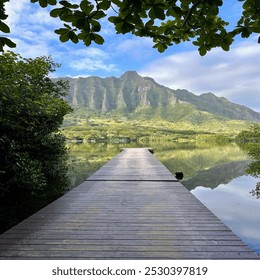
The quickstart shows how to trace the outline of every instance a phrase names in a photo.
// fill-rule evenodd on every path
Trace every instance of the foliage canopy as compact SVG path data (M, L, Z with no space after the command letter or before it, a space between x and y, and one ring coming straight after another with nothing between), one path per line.
M237 0L243 3L242 13L236 27L231 31L226 28L229 23L220 17L220 9L223 4L223 0L135 0L132 1L128 0L97 0L93 1L83 0L78 4L74 4L69 1L43 0L31 0L32 4L38 2L40 6L44 8L49 5L55 7L50 11L50 16L59 18L65 25L61 28L54 31L60 36L60 42L65 42L69 40L76 44L81 39L87 47L94 42L97 44L104 44L104 39L101 35L102 25L107 24L107 20L113 24L117 33L122 34L131 33L140 37L148 37L153 39L154 47L160 52L165 51L169 46L186 41L192 40L194 45L197 46L200 54L204 55L210 50L215 47L220 47L227 52L234 40L235 36L240 35L244 38L248 38L251 34L260 34L260 0ZM3 21L7 18L4 7L4 3L10 0L2 0L0 6L0 32L9 33L10 29ZM0 51L4 45L15 48L15 44L9 39L5 37L0 37ZM258 41L260 44L260 36Z
M48 76L49 72L54 70L57 65L48 57L40 57L33 59L24 59L17 55L11 52L6 52L0 56L0 197L14 192L21 191L37 194L39 192L46 190L49 180L63 178L66 174L66 163L65 159L67 152L64 146L64 138L58 131L60 125L62 124L64 115L71 111L70 107L66 103L63 98L66 92L66 86L63 82L53 83Z

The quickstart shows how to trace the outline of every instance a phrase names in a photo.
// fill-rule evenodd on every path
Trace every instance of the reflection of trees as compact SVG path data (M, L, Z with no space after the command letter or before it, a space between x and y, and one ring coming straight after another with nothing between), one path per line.
M248 154L254 161L248 165L248 167L246 170L247 173L256 178L260 178L260 124L255 124L250 127L249 131L244 131L239 134L237 138L238 141L247 142L245 143L240 145L242 149L245 149L248 153ZM257 198L260 198L260 182L258 182L255 189L250 192Z
M183 184L190 189L191 189L199 184L208 183L207 185L213 188L224 182L227 182L238 176L246 174L244 170L249 162L245 162L249 159L246 153L240 149L241 148L234 143L222 145L207 143L203 145L185 144L177 144L174 146L166 148L162 145L155 148L155 155L173 174L177 171L182 171L184 174L184 179Z
M244 147L247 151L249 156L251 157L256 161L254 161L248 165L248 167L246 170L247 173L256 178L260 178L260 143L247 143L249 144L245 144ZM255 198L260 198L260 183L259 181L256 185L256 188L251 191L252 195L255 196L257 197Z
M247 170L246 168L246 172L254 177L259 178L260 178L260 159L249 164ZM250 192L254 195L252 196L256 196L256 198L260 198L260 183L259 181L256 185L256 188ZM257 147L258 145L259 152L260 150L260 146L258 143ZM249 153L250 155L250 151L249 149Z

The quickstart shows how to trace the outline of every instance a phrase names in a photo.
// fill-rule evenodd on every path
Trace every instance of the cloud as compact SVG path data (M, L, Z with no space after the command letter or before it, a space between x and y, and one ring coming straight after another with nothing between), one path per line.
M7 24L10 26L11 32L8 36L11 39L17 44L16 48L11 50L19 53L25 57L33 57L45 55L49 55L52 50L52 43L54 42L56 46L60 44L58 37L53 30L59 26L59 22L55 19L50 17L49 13L49 9L45 9L41 8L38 4L31 4L29 0L24 0L18 1L10 0L6 5L6 11L8 15Z
M49 14L50 8L41 8L38 4L34 4L27 0L16 1L14 0L10 0L6 5L6 11L8 15L7 22L11 29L11 35L23 36L23 32L28 30L33 31L38 31L38 29L42 30L42 29L51 27L53 30L60 25L59 20L52 18ZM38 33L34 35L39 35Z
M85 70L89 71L104 70L108 72L116 69L116 66L113 64L107 64L101 59L99 59L86 57L78 60L73 60L69 65L72 69L79 70Z
M94 72L100 70L107 72L116 70L116 65L110 62L110 57L108 53L100 49L93 47L75 47L70 44L65 44L61 45L60 49L53 52L53 56L55 60L62 62L63 65L71 69L69 72L74 76L88 76L91 74L88 72Z
M259 74L260 54L260 49L256 42L248 39L247 41L238 43L227 53L218 48L213 50L203 57L199 56L198 51L190 51L182 52L164 57L153 61L147 64L139 71L141 75L153 77L157 82L174 89L180 88L189 90L197 94L205 92L212 92L219 96L223 96L234 102L248 106L256 110L260 111L260 100L259 96L260 90Z
M26 12L24 11L27 10L29 6L28 5L28 1L26 0L14 1L16 0L11 0L5 4L6 13L8 16L7 20L6 21L8 25L12 28L13 27L21 20L22 16L22 12Z
M11 32L9 36L18 46L13 51L20 53L24 57L34 57L46 55L51 55L55 61L62 63L64 71L61 69L58 70L62 75L70 73L74 75L81 75L88 76L89 74L99 70L106 72L110 72L116 70L116 65L110 62L111 55L105 51L95 47L85 47L82 42L76 45L70 42L64 44L59 41L59 36L53 31L63 25L58 19L50 17L49 12L50 8L44 9L37 4L33 4L27 0L17 1L11 0L6 7L7 13L9 14L8 23L11 28ZM110 49L111 53L114 49Z
M32 43L28 43L22 40L18 39L12 39L17 45L16 49L10 49L10 50L20 54L24 57L29 58L33 58L43 56L48 56L50 52L50 48L46 42L42 41L37 41Z
M129 38L125 35L122 35L123 40L115 45L115 51L123 55L127 54L127 55L132 57L136 59L140 59L144 56L149 56L152 51L151 47L152 49L153 44L151 39L142 37L143 38L137 37L133 37Z
M72 56L83 57L88 57L97 58L101 58L105 59L109 57L108 53L98 48L94 47L87 47L89 48L84 47L84 48L75 49L71 51Z

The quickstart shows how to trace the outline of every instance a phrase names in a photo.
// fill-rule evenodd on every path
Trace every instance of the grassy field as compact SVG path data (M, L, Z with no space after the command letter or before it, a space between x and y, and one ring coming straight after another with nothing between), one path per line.
M123 143L136 142L151 142L174 141L178 142L195 141L218 141L223 142L232 140L240 131L245 130L250 126L249 122L236 120L210 120L200 124L196 124L186 121L182 121L172 122L158 118L159 119L143 120L131 120L123 118L119 119L91 116L85 117L78 115L68 115L65 120L62 130L67 139L71 141Z

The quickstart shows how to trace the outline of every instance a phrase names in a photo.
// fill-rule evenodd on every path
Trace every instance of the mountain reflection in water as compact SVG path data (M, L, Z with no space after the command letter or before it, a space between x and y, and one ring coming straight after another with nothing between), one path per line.
M194 195L218 217L237 235L250 247L259 254L260 252L260 201L251 195L250 192L254 187L258 180L250 176L241 176L234 179L230 182L226 184L221 184L217 187L213 189L203 186L198 186L191 191Z
M258 180L246 174L245 170L247 166L251 161L246 152L241 149L234 143L223 145L211 144L181 143L183 144L165 142L167 143L144 143L143 145L127 144L127 147L151 147L155 149L155 155L173 174L177 171L182 171L184 174L184 178L181 183L188 189L249 246L258 253L260 253L260 199L256 199L250 192L255 187ZM70 151L70 169L71 187L75 186L86 180L84 179L97 170L110 159L114 157L126 145L120 144L90 143L85 143L81 144L68 144Z

